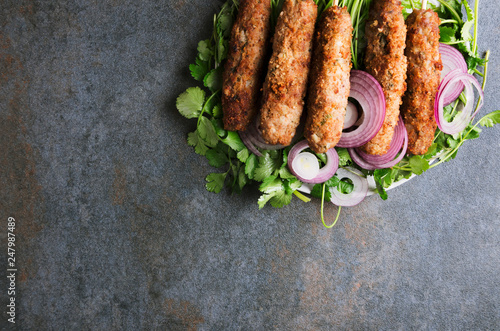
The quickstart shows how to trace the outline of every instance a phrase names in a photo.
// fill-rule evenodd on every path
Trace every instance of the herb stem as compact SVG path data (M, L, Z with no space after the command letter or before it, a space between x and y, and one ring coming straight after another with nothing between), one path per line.
M325 191L325 187L326 187L325 183L323 183L322 188L322 192L321 211L321 218L323 225L327 228L332 228L337 222L339 218L341 209L341 206L338 206L338 209L336 217L334 221L331 225L326 225L325 221L324 220L324 209Z
M206 105L210 102L213 97L219 93L220 89L216 91L215 91L206 101L203 106L200 112L197 122L197 127L199 126L200 122L204 112L205 112Z
M474 54L477 54L477 44L478 26L478 6L479 0L475 0L474 11L474 30L473 45L472 50Z
M445 1L443 0L438 0L442 5L446 7L455 18L458 23L459 24L463 24L463 22L460 15L458 14L454 8Z
M445 19L447 20L442 20L440 21L440 25L447 24L458 24L458 21L453 19Z
M292 193L295 195L301 200L305 202L309 202L312 200L298 191L296 190Z

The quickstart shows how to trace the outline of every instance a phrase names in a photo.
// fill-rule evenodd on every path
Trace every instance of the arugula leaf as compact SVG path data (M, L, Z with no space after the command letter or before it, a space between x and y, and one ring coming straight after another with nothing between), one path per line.
M176 102L176 106L178 110L184 117L189 118L197 118L199 115L205 101L205 92L201 88L197 87L190 87L184 92L180 94L177 98Z

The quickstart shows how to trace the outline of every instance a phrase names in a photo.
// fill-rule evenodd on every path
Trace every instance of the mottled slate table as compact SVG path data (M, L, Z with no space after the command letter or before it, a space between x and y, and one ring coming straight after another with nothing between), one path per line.
M221 1L196 0L138 1L116 0L92 1L48 1L2 0L0 7L0 227L1 238L0 299L2 310L1 329L15 329L7 320L10 281L7 269L8 217L16 218L15 326L20 330L256 330L389 329L491 330L500 328L500 212L499 193L500 129L485 129L481 138L467 143L455 159L389 192L388 201L372 195L360 205L342 210L341 218L333 230L324 229L319 218L319 200L306 204L295 198L285 209L257 208L257 190L247 189L242 195L214 194L204 190L205 176L213 169L187 145L186 137L195 124L177 114L175 98L194 83L186 67L195 59L197 41L208 37L214 13L220 8ZM485 112L500 107L500 8L494 0L480 2L480 51L491 50ZM325 214L331 220L337 210L327 206Z

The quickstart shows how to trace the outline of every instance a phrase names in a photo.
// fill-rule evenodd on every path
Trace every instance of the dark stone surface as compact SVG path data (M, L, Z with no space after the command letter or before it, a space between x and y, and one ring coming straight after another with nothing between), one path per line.
M197 41L207 37L220 1L195 0L149 1L47 1L3 0L0 4L0 202L1 237L0 300L2 307L1 329L13 328L7 320L7 217L16 218L16 327L21 330L194 330L392 329L489 330L500 329L500 187L498 174L500 130L487 128L478 140L468 142L453 161L436 168L389 192L387 202L373 195L356 207L343 209L339 224L329 231L323 227L319 217L319 200L306 204L296 199L284 209L265 208L258 211L256 190L246 190L243 195L213 194L204 190L204 178L213 169L185 143L194 123L181 117L175 108L175 98L194 83L186 67L195 59ZM492 49L484 112L498 109L500 102L499 7L495 1L480 2L480 50ZM325 215L331 220L337 210L327 206Z

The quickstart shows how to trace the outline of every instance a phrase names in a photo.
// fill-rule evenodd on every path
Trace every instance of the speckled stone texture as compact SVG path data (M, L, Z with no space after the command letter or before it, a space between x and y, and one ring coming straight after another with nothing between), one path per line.
M174 99L188 87L196 85L187 68L196 55L197 41L209 37L213 16L223 2L203 0L139 1L60 1L1 0L0 7L0 219L0 303L2 310L0 329L45 330L371 330L500 330L500 209L499 194L500 128L486 128L479 139L465 143L455 160L438 167L389 192L387 202L373 195L356 207L344 208L337 226L327 231L320 222L320 201L305 203L295 198L285 209L257 208L258 191L252 186L239 195L207 193L204 177L214 169L186 143L186 136L196 124L178 115ZM495 0L480 2L480 50L492 49L484 112L500 108L500 8ZM16 218L16 325L7 322L7 217ZM337 209L328 205L325 211L328 221L334 217Z

